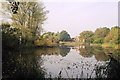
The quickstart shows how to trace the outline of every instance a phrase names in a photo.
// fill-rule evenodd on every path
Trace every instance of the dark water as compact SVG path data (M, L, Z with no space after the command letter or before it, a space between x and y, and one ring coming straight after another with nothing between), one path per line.
M89 46L81 46L76 48L74 47L68 47L50 48L46 48L30 49L26 49L18 51L13 51L3 50L2 57L2 74L3 78L114 78L119 79L120 77L120 50L116 50L111 48L93 47Z

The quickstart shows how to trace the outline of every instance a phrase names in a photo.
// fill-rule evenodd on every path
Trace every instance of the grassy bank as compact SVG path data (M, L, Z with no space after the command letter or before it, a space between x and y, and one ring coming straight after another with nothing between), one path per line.
M60 45L70 46L74 46L85 45L90 45L88 43L82 44L84 43L74 42L60 42Z
M79 45L75 42L60 42L60 45L71 46L76 46Z
M103 43L105 44L89 44L92 46L101 46L105 48L109 47L117 49L120 49L120 45L114 44L109 44Z
M103 44L100 46L105 47L111 47L116 49L120 49L120 43L119 45L115 44Z
M106 43L102 44L90 44L90 46L102 46L104 48L110 47L116 49L120 49L120 43L119 45L115 44L109 44ZM81 43L75 42L60 42L60 45L71 46L77 46Z

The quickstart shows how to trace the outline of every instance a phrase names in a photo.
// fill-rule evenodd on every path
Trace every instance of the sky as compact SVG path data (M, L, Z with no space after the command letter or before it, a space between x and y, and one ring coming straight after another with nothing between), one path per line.
M45 32L49 32L47 31L54 32L59 32L63 30L65 30L72 36L70 37L75 37L79 35L82 31L91 30L91 31L95 31L96 28L104 27L108 27L110 28L118 25L118 1L120 0L42 0L43 3L46 8L44 8L50 12L47 15L48 19L46 20L44 25L43 26ZM2 0L0 0L0 1L4 1Z
M48 19L45 21L44 28L46 32L48 31L55 32L59 32L63 30L66 30L71 36L72 37L78 36L80 33L80 32L88 30L95 31L96 28L103 27L107 27L112 28L110 27L117 26L118 24L118 1L116 0L105 0L107 1L101 0L83 0L65 0L67 1L59 0L45 0L43 1L47 11L48 9L49 11L49 13L47 15Z

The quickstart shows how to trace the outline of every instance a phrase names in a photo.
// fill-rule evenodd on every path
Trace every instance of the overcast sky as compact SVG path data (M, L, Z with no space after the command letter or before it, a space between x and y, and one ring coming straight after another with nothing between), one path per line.
M45 7L46 5L46 10L49 10L49 14L47 16L48 18L44 25L44 29L47 31L55 32L59 31L64 30L68 31L71 36L73 37L78 36L80 32L87 30L92 30L93 32L96 28L103 27L107 27L112 28L110 27L117 26L118 24L118 1L116 0L108 0L104 1L100 0L87 0L83 1L79 0L68 0L64 1L60 0L45 0L44 2L43 0Z
M103 27L107 27L112 28L110 27L117 26L118 24L118 1L120 0L42 0L42 1L46 7L46 10L49 10L49 13L47 15L48 19L46 20L44 25L43 27L47 33L47 31L53 32L57 32L62 30L66 30L71 36L72 37L78 36L80 32L87 30L90 30L95 31L96 28ZM3 0L0 0L1 1Z

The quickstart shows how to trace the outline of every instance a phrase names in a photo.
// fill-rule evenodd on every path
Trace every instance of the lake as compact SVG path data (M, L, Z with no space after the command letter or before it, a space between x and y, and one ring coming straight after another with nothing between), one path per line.
M3 78L114 78L118 79L120 78L119 74L120 76L120 50L109 48L96 47L88 46L81 46L77 47L65 47L47 48L28 49L23 49L14 51L10 50L3 50L2 55L2 74Z

